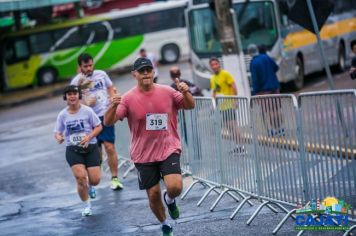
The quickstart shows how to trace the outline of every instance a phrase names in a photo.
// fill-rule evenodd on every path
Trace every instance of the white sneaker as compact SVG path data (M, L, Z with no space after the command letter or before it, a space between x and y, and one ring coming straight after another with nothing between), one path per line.
M92 212L91 207L85 207L83 211L82 212L82 216L88 216L92 215Z

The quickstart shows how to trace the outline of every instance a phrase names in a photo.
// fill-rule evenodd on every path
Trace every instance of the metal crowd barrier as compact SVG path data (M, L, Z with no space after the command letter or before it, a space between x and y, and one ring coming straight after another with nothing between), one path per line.
M123 175L123 178L126 178L129 173L134 170L135 170L135 166L133 163L130 158L130 153L129 151L131 139L131 135L128 127L127 120L126 118L124 121L120 121L116 123L115 128L115 134L116 138L115 147L118 155L119 163L118 167L119 171L124 171Z
M186 126L187 135L187 143L192 145L188 145L189 161L191 172L194 173L194 181L190 187L183 193L181 198L184 199L185 197L193 187L195 185L199 183L209 188L200 200L197 205L201 205L201 204L211 191L219 192L216 188L221 181L221 176L220 169L215 167L218 160L220 145L221 144L217 143L220 139L216 135L217 126L215 123L215 110L214 101L210 98L202 98L200 97L195 99L198 101L194 110L187 111L183 111L185 118L184 122ZM183 154L183 161L184 159L184 152Z
M299 96L300 110L302 132L302 139L304 148L303 157L306 165L305 182L306 195L308 199L314 198L315 199L321 196L335 196L342 199L355 208L351 213L354 218L356 215L356 124L356 90L350 90L348 91L336 91L312 93L304 93Z
M299 158L298 134L297 113L297 99L292 95L270 95L268 96L259 96L251 98L251 120L253 132L253 141L255 149L255 155L257 179L257 193L260 198L264 200L247 222L248 226L251 223L264 206L272 204L276 206L286 213L286 220L289 216L293 217L294 209L288 210L284 205L295 207L297 202L303 201L302 170L302 164ZM274 232L275 234L285 221L278 225Z
M185 114L181 109L178 114L178 127L181 139L182 149L182 153L180 162L181 162L182 175L184 176L187 175L191 175L192 171L191 170L191 166L189 162L189 159L190 155L194 156L194 154L189 154L189 147L195 146L194 144L188 145L187 129L187 125L186 116L190 115L189 114Z
M209 98L196 98L196 106L194 110L181 112L179 121L180 127L184 126L183 134L185 139L182 156L183 163L182 168L187 169L195 181L189 187L182 196L183 200L191 190L195 184L199 183L209 187L200 200L197 206L213 191L220 194L210 209L214 209L226 192L237 201L243 199L230 217L232 219L247 202L251 205L250 199L257 199L261 204L246 223L250 224L264 206L269 207L272 211L277 212L275 206L287 214L273 231L275 235L289 217L293 218L297 204L303 204L312 198L316 199L322 197L333 196L344 200L355 209L356 203L356 90L340 91L309 93L300 94L297 101L294 95L268 95L253 97L249 100L242 97L219 97L215 101ZM350 212L350 221L355 221L355 210Z

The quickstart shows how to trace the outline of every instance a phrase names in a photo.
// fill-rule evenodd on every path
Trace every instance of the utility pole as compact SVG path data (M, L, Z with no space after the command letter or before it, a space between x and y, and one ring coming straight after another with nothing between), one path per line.
M224 55L235 54L237 54L239 50L236 42L232 15L230 12L230 0L215 0L216 11L216 15L218 20L218 30L220 37L220 41L222 46L222 50Z
M224 69L230 72L233 76L235 80L239 96L245 96L250 97L251 93L250 91L250 87L247 75L245 62L241 45L238 27L238 22L236 21L236 17L235 13L231 7L231 0L214 0L214 6L216 14L217 19L217 23L220 41L222 48L222 57Z

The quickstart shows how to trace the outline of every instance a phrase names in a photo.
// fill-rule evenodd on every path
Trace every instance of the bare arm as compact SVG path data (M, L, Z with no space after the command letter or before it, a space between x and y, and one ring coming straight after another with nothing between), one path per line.
M182 93L183 97L183 108L186 109L193 109L195 106L195 101L192 95L189 91L189 87L186 83L182 82L181 83L177 77L175 80L178 90Z
M214 90L212 90L212 97L215 98L216 96L216 91Z
M121 101L121 95L119 94L114 94L114 95L111 99L112 101L110 105L104 115L104 125L110 126L113 125L119 120L117 116L116 117L116 112L117 108Z
M89 95L88 91L84 90L82 90L82 96L81 103L83 104L91 107L95 106L96 102L96 97L94 96L89 96Z
M183 95L183 108L186 109L193 109L195 106L195 101L191 93L189 92L184 92L182 93Z
M56 140L59 144L62 144L64 140L64 138L63 134L59 132L55 132L54 136Z
M111 86L107 88L107 92L109 96L109 98L112 98L116 92L114 91L117 89L113 86Z
M103 129L101 124L100 124L94 128L91 133L85 136L80 143L80 145L84 145L82 146L87 147L89 144L90 140L97 136L102 130Z
M236 84L235 81L232 85L233 90L234 94L234 95L238 95L237 86L236 88Z

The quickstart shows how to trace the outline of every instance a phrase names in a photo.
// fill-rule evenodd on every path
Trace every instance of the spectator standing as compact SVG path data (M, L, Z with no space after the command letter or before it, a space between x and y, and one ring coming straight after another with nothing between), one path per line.
M203 96L201 89L198 87L193 83L187 80L181 78L181 72L179 68L180 67L174 66L170 68L170 76L173 82L171 85L171 87L178 91L177 85L175 80L178 78L180 82L183 82L187 84L189 88L190 93L194 96Z
M250 69L252 80L252 86L253 88L252 95L257 95L280 94L280 84L277 77L276 73L279 69L278 65L277 65L273 59L266 54L266 51L264 46L261 47L262 49L260 53L258 47L254 44L250 44L248 47L248 53L252 58L250 65ZM263 116L267 115L268 117L267 119L265 116L263 120L268 131L268 135L271 136L284 135L285 131L284 128L281 128L282 121L282 117L280 113L281 103L280 99L277 99L277 102L269 106L269 105L265 103L261 104L263 113Z
M252 80L252 84L253 88L252 95L275 94L279 94L280 86L279 82L277 78L276 73L279 68L275 61L266 54L264 48L262 51L265 53L259 53L258 47L254 44L250 44L248 47L248 52L252 58L250 65L250 69Z
M210 67L214 74L212 76L210 80L210 87L214 98L217 96L236 96L238 93L235 81L231 74L227 71L221 68L220 62L217 57L212 57L209 61ZM236 119L236 101L232 99L227 99L219 104L219 109L223 120L224 126L229 133L228 137L232 139L236 142L236 146L232 152L235 153L244 153L245 151L244 146L239 144L241 142L241 138L238 131Z

